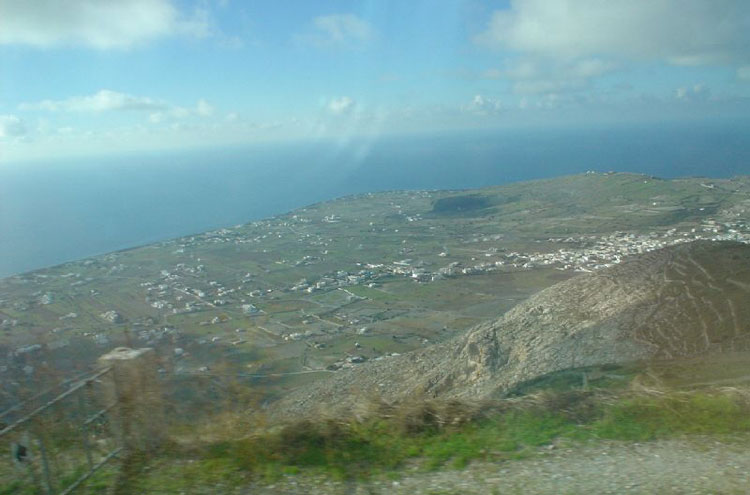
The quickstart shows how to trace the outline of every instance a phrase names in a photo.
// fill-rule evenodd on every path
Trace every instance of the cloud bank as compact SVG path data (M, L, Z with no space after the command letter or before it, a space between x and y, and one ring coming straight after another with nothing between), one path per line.
M318 48L362 48L376 37L376 32L370 23L353 14L330 14L316 17L312 19L312 31L295 37L297 43L303 45L311 45Z
M349 113L353 110L356 105L355 100L347 96L343 96L341 97L332 99L328 105L328 110L332 113L336 115L340 115Z
M0 0L0 17L2 24L0 31L0 44L18 44L46 48L62 45L84 46L99 49L127 48L139 43L167 36L182 35L203 37L211 33L206 12L198 9L192 17L184 17L170 0L36 0L30 1Z
M39 111L69 113L90 113L97 114L107 112L143 112L148 113L148 121L155 124L171 120L185 119L190 117L209 118L215 116L216 108L204 99L199 99L193 108L170 104L164 101L142 96L137 96L106 89L102 89L92 95L82 96L77 96L62 100L45 100L29 103L21 103L18 108L23 111Z
M750 3L745 0L654 0L634 1L612 0L513 0L510 9L494 12L486 30L475 38L476 42L491 47L547 57L577 58L603 55L643 60L660 60L676 65L731 64L750 61Z
M103 89L92 95L72 97L64 100L45 100L33 103L21 103L20 110L39 110L55 112L98 112L127 110L140 111L154 111L165 110L169 107L166 103L146 97L136 96L105 89Z
M22 119L15 115L0 115L0 138L13 137L17 137L25 135L27 131L26 127Z
M461 107L463 112L479 115L492 115L500 113L502 109L502 105L500 101L496 99L478 94L475 95L470 103Z

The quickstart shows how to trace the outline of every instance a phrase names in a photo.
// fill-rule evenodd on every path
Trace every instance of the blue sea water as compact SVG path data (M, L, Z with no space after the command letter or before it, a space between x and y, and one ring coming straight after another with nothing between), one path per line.
M359 192L404 189L449 189L470 188L598 170L632 171L664 177L693 176L725 177L750 174L750 127L748 123L553 130L482 131L374 139L368 138L169 153L0 166L0 277L98 254L262 218L323 200Z

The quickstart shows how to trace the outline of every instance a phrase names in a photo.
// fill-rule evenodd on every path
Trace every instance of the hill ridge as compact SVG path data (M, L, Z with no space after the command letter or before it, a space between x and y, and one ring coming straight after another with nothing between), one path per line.
M284 398L275 406L292 413L305 411L322 405L351 407L363 398L376 396L392 401L415 395L454 397L467 399L500 396L521 384L551 373L573 368L619 364L654 359L671 359L750 348L750 310L744 302L750 300L750 245L732 242L698 241L670 247L637 256L618 265L561 282L541 291L496 319L481 323L455 339L397 357L345 371Z

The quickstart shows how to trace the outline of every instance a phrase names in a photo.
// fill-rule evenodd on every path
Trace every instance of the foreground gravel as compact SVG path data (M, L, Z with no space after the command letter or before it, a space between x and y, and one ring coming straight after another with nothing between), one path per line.
M655 494L750 494L750 436L743 435L721 440L709 437L697 437L641 443L600 442L569 447L555 446L544 447L527 459L497 462L474 462L464 469L405 473L399 480L379 479L362 482L331 481L323 478L304 475L290 476L272 484L254 484L236 492L252 494L308 494L312 495L377 494L437 495L444 494Z

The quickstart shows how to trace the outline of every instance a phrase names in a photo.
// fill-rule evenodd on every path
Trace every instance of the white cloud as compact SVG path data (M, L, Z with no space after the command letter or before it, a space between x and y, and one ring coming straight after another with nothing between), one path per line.
M538 58L522 59L504 71L493 69L485 72L485 76L491 78L506 78L513 81L513 89L516 93L525 94L558 93L576 91L587 88L591 79L609 73L617 68L615 63L595 58L588 58L576 60L553 60Z
M168 117L167 113L163 112L155 112L151 114L150 114L148 118L149 122L153 124L158 124L163 122L168 119Z
M0 138L11 137L16 137L25 135L27 131L26 127L22 119L15 115L0 115Z
M572 98L563 96L557 93L550 92L541 94L524 96L519 99L517 109L524 111L528 111L550 109L554 109L570 103Z
M177 106L170 108L168 112L165 112L168 116L173 118L180 119L188 118L191 114L191 110L180 106Z
M513 88L514 92L520 94L555 94L581 90L587 87L588 81L581 79L537 79L535 80L525 80L514 83Z
M103 89L93 94L85 96L77 96L62 100L45 100L38 102L20 104L19 109L27 111L34 110L57 112L99 113L117 111L149 112L148 120L155 124L174 119L184 119L194 116L206 118L214 115L216 108L204 99L199 99L193 109L170 104L164 101L142 96L137 96L110 90Z
M586 59L555 61L539 59L525 59L514 65L505 71L500 73L511 79L518 80L537 80L547 78L553 76L557 79L586 79L603 75L615 69L617 65L612 62L594 58L586 58Z
M504 72L499 69L495 68L490 68L492 69L488 69L482 73L481 74L481 78L488 79L501 79L505 76Z
M586 78L597 77L607 73L615 69L617 65L612 62L594 58L576 60L575 62L564 68L564 74L569 77L574 78Z
M219 146L245 144L253 142L269 142L288 139L287 131L276 122L264 123L254 123L241 121L229 122L214 119L210 120L196 119L190 121L168 122L164 125L155 126L139 123L110 126L106 124L95 129L65 126L50 127L44 132L33 132L33 141L24 136L14 139L0 139L0 164L42 159L116 154L126 152L140 152L162 150L182 150L205 146Z
M480 115L491 115L499 113L502 109L502 105L500 101L495 99L477 94L475 95L470 103L461 108L465 112Z
M361 47L375 38L375 30L368 22L353 14L333 14L315 17L312 21L313 32L295 38L304 44L311 44L320 48L331 47Z
M750 32L747 28L750 17L750 3L745 0L608 0L513 0L510 9L494 12L486 31L476 37L474 41L488 46L541 56L575 58L597 56L610 56L640 59L658 59L677 65L723 64L750 60Z
M697 84L692 87L680 87L675 90L675 98L684 101L705 101L709 99L710 95L710 89L703 84Z
M0 0L0 17L3 21L0 31L0 44L23 44L41 47L50 47L58 45L81 45L99 49L126 48L139 43L166 36L183 35L202 37L209 35L211 31L208 13L205 9L198 9L190 16L182 15L170 0L62 0Z
M215 113L215 107L205 100L203 99L199 99L194 108L187 108L179 106L169 106L159 111L151 113L149 116L149 122L156 124L169 120L180 120L195 116L203 118L212 117Z
M196 105L195 113L200 116L204 117L208 117L213 115L216 109L204 99L199 99Z
M332 113L338 115L350 113L356 105L356 101L348 96L344 96L332 99L328 105L328 110Z
M110 90L103 89L92 95L72 97L64 100L45 100L38 102L20 104L19 109L24 110L35 110L73 112L101 112L119 110L149 111L166 109L168 104L146 97L135 96Z
M325 34L331 42L338 43L343 43L351 40L358 41L366 41L370 39L374 36L374 31L370 25L365 21L352 14L335 14L337 15L320 16L313 19L313 23L316 29Z
M499 77L504 76L509 78L518 80L539 78L542 72L540 69L539 62L528 59L525 59L512 66L508 69L504 71L495 70L495 74Z

